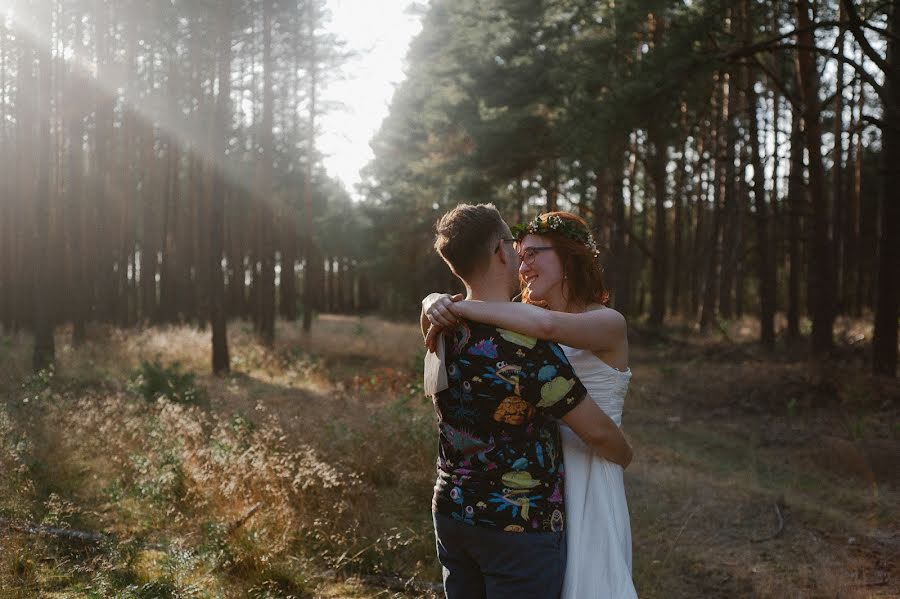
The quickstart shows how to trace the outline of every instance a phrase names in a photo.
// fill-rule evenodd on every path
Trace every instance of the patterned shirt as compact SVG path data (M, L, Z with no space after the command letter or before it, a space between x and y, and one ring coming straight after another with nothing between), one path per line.
M563 470L562 448L556 418L562 417L584 399L586 392L558 345L478 322L464 322L453 331L445 334L447 372L449 388L433 396L439 422L439 452L433 509L436 513L473 525L512 532L561 532L564 528Z

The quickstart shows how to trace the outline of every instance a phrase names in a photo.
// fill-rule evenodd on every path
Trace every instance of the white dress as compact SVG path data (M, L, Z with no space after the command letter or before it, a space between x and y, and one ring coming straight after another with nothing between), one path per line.
M567 562L562 595L562 599L612 599L637 598L631 575L632 566L630 522L623 480L623 468L594 454L570 428L560 422L565 470L565 489ZM631 377L631 371L618 371L600 360L590 351L561 346L578 377L586 388L590 398L614 421L620 425L625 397Z

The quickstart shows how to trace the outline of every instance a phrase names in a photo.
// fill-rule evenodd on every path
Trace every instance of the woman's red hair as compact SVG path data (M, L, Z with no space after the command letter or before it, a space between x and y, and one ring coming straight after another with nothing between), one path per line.
M562 264L565 281L563 288L567 302L585 306L597 303L607 305L610 296L603 282L603 268L593 249L581 242L554 231L549 230L537 234L551 241ZM539 220L545 221L554 216L574 223L579 228L583 228L587 234L590 230L585 220L578 216L568 212L556 211L540 215ZM544 302L530 302L530 294L523 280L519 279L523 287L522 302L540 305Z

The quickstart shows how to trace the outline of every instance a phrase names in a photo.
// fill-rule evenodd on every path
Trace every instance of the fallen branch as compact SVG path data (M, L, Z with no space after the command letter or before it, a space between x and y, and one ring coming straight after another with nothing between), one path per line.
M779 504L780 502L776 501L774 504L775 511L778 518L778 527L776 531L772 534L768 536L760 538L752 538L751 541L755 543L768 541L778 537L782 534L784 527L785 522Z
M0 527L17 532L37 536L45 536L69 540L75 540L87 543L120 542L114 535L46 526L28 522L19 522L0 517ZM165 551L170 547L166 544L139 542L138 545L146 549Z
M229 525L227 530L229 535L234 533L240 528L259 510L262 505L262 502L258 502L252 506L239 518Z
M682 535L688 524L692 518L700 508L702 506L697 505L688 515L685 519L670 548L665 557L662 561L662 565L665 566L676 547Z
M25 522L17 522L0 517L0 526L14 531L33 535L46 536L75 540L92 543L100 543L114 538L105 534L61 528L48 526Z

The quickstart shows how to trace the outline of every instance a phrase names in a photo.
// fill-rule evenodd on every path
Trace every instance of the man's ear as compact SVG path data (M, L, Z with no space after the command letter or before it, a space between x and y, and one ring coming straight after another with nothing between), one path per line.
M502 247L502 241L500 251L496 252L499 255L501 262L504 266L508 264L509 261L506 254L505 250L506 249Z

